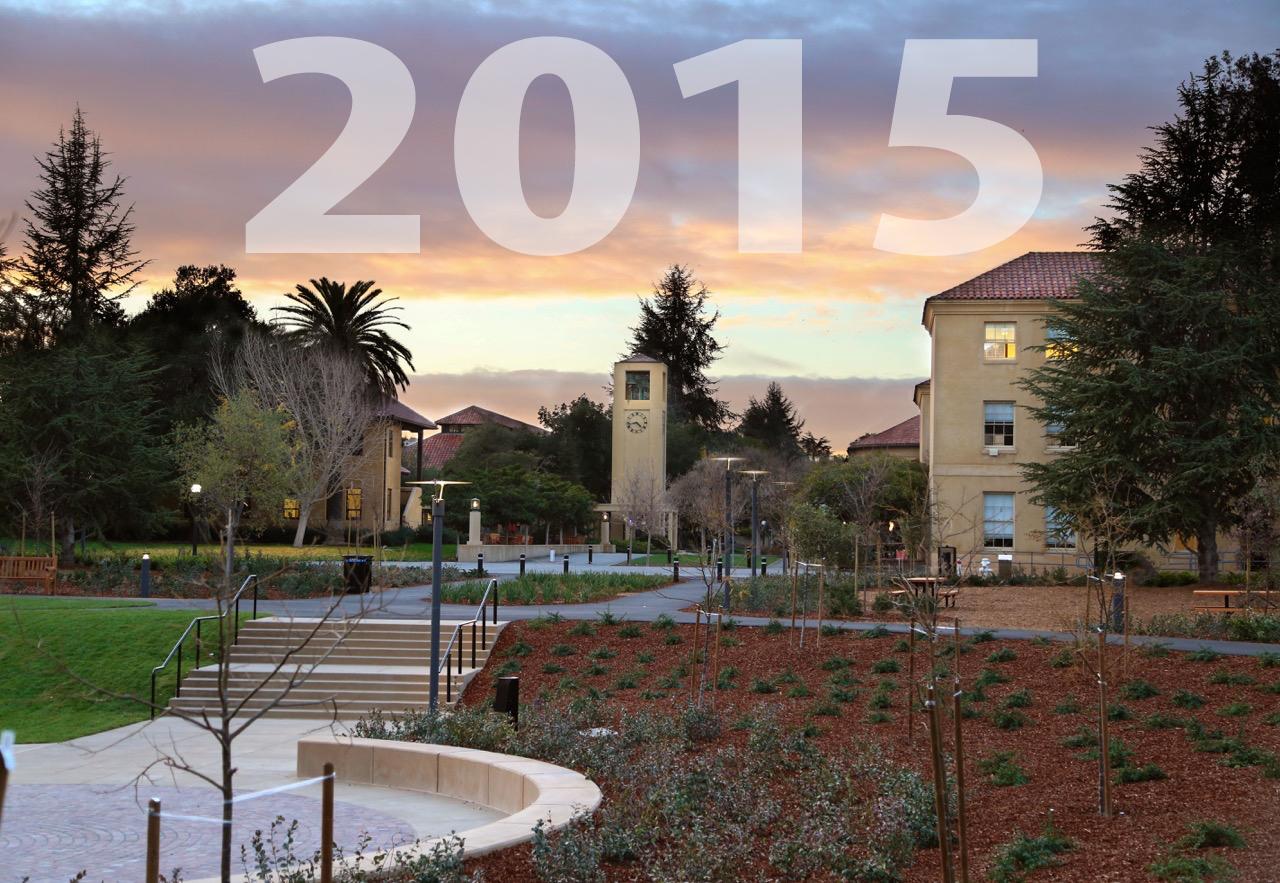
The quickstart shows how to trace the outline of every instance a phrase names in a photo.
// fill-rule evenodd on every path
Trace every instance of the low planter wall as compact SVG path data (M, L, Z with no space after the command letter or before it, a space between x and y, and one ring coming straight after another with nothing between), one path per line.
M458 544L457 549L457 561L475 563L477 554L483 552L486 563L514 562L519 560L519 555L524 553L528 562L548 562L551 550L555 550L557 564L565 553L585 556L589 548L599 553L605 550L600 544L552 544L548 545L482 544L478 545Z

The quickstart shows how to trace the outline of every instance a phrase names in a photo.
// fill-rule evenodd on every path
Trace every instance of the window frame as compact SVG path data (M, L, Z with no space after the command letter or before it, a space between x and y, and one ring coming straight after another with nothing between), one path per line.
M1074 550L1079 548L1076 531L1070 527L1055 523L1055 517L1062 514L1054 507L1047 504L1044 508L1045 526L1045 550Z
M652 372L648 370L624 370L624 395L626 401L650 401L652 390ZM637 392L643 392L642 396L633 395L633 391ZM638 379L643 377L643 383Z
M982 532L983 549L1000 550L1010 550L1014 548L1016 533L1016 496L1014 492L1000 491L989 491L983 493ZM993 497L1007 497L1009 502L1007 521L1003 519L997 521L989 517L990 506L988 500ZM989 529L991 524L1008 525L1008 536L998 536Z
M1060 329L1046 326L1045 331L1045 346L1044 353L1046 360L1058 360L1064 357L1071 344L1071 337Z
M282 508L282 515L285 520L298 520L301 516L301 512L300 501L295 498L290 498L286 497L283 501Z
M983 446L1005 449L1011 449L1015 447L1016 437L1016 403L1011 401L987 401L983 400ZM994 420L989 418L988 407L1008 404L1010 411L1008 420ZM992 440L999 437L1000 441ZM1006 427L1000 430L996 427Z
M984 321L983 348L983 360L987 363L1006 363L1015 362L1017 357L1017 321ZM993 337L990 332L992 328L1009 328L1011 336L1006 338L1000 337ZM1002 355L992 355L992 347L998 345L1002 347Z
M358 487L347 487L344 492L344 512L348 521L359 520L362 518L363 505L362 488Z

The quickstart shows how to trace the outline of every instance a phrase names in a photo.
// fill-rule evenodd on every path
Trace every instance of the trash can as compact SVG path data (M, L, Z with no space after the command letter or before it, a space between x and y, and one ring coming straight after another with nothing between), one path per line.
M372 571L372 556L364 555L349 555L343 557L343 583L347 594L362 594L370 591Z
M1007 582L1012 578L1013 556L1009 554L999 554L997 564L997 575L1002 582Z

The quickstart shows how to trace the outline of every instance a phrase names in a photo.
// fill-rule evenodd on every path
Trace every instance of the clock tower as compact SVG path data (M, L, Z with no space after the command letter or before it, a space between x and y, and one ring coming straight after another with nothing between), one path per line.
M666 510L667 368L665 364L647 355L637 353L613 365L612 459L610 503L598 507L604 513L617 513L620 518L639 504L643 508ZM630 529L620 523L614 530L614 536L621 539ZM601 536L608 538L610 525L606 515ZM674 521L667 513L663 518L669 521L668 532L674 530Z

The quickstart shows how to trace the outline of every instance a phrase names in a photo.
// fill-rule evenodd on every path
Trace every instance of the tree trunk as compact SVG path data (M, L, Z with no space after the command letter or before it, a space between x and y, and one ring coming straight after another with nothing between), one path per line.
M235 771L232 765L232 748L229 730L230 724L224 715L221 745L221 771L223 804L222 815L223 820L221 841L220 874L223 883L230 883L232 858L233 838L232 822L233 816L233 779Z
M228 507L224 547L224 578L226 591L230 593L234 568L235 537L238 519L235 505Z
M74 557L75 535L74 522L71 517L67 516L63 520L64 529L60 543L60 563L66 566L74 565Z
M303 546L305 533L308 525L309 513L311 506L311 501L299 499L299 515L298 524L293 542L293 547L300 548Z
M1216 524L1212 523L1206 523L1201 526L1197 533L1197 550L1198 578L1201 585L1213 584L1218 574L1219 564Z

